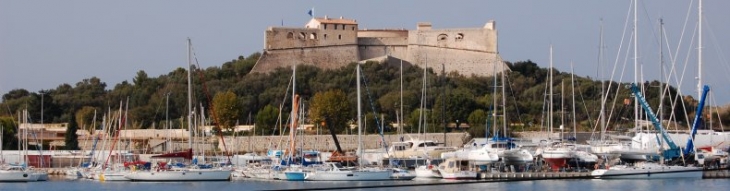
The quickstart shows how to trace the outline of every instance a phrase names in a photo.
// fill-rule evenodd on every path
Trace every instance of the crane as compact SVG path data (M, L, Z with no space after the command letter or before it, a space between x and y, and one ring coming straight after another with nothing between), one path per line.
M686 146L683 151L683 154L687 155L688 154L694 153L694 138L701 121L703 109L705 104L705 100L707 95L710 90L709 86L705 85L703 87L701 96L698 104L693 123L690 136L688 139Z
M638 101L641 105L643 109L647 112L648 117L651 121L656 130L661 133L662 137L669 147L670 148L663 151L662 156L666 159L672 159L680 157L682 153L680 149L670 137L659 121L644 97L635 83L632 83L630 87L631 90L636 97Z

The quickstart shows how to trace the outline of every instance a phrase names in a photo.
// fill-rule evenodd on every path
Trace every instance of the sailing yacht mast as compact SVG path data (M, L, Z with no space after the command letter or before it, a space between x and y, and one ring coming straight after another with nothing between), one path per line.
M634 73L635 71L634 79L634 83L638 85L639 70L638 59L638 19L637 15L638 9L638 0L634 0L634 32L633 30L634 38ZM634 96L634 119L635 124L634 127L639 127L639 108L638 97Z
M502 109L503 127L503 131L502 133L505 138L507 137L507 132L506 128L507 128L506 108L506 103L505 84L505 72L504 65L502 65L500 66L501 70L501 76L502 100L502 104L503 108Z
M548 114L549 140L551 137L553 132L552 121L552 117L553 103L552 105L553 97L552 93L553 91L553 73L553 48L551 44L550 47L550 59L549 64L550 64L548 72L549 72L549 85L548 83L549 89Z
M491 126L493 131L492 135L494 138L498 138L497 131L497 119L496 121L497 113L497 70L496 65L493 65L493 79L494 77L493 86L493 102L491 114L492 116L492 121L493 121ZM487 135L486 133L485 136Z
M192 88L191 83L192 85L191 78L192 69L191 54L192 50L191 45L191 40L192 39L188 38L188 47L187 51L188 71L187 79L188 83L188 105L188 116L187 120L189 133L189 149L193 149L192 140L193 136L192 121L192 117L194 117L192 111Z
M663 19L659 19L660 25L660 69L661 75L659 93L660 99L658 108L658 112L659 121L662 122L664 121L663 116L664 95L665 88L665 84L663 83L665 79L664 63L663 56L663 43L664 35L663 24Z
M360 76L360 64L357 64L356 71L356 80L357 86L356 84L357 92L357 114L358 134L358 153L361 154L363 153L362 136L361 137L362 131L362 124L361 117L362 119L361 112L361 103ZM362 157L358 157L358 164L361 169L362 167Z
M577 121L576 116L575 97L575 90L574 77L573 62L571 62L571 75L572 99L572 107L573 129L573 138L576 138L577 140Z
M698 40L698 83L697 87L698 99L702 96L702 19L703 15L702 8L702 0L699 0L698 11Z
M603 31L603 21L601 18L601 24L600 28L601 28L600 34L599 45L598 62L599 66L599 72L598 70L601 82L601 107L600 111L601 127L600 141L603 143L606 132L606 120L607 122L605 115L605 105L607 100L607 96L605 86L605 80L603 74L603 69L604 65L603 60L603 50L604 46Z
M292 83L292 103L291 120L291 124L289 140L289 144L290 144L288 152L288 156L289 158L287 164L290 164L292 159L293 158L295 153L296 135L296 131L298 123L298 101L299 97L296 94L295 88L296 80L296 65L293 65L292 68L293 72Z
M403 130L403 116L404 118L403 109L403 61L401 58L400 63L400 110L399 127L398 131L399 130L398 134L402 136Z

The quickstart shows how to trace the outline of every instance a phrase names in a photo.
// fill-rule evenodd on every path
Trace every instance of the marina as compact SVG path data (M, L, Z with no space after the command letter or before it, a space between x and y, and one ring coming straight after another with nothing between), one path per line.
M223 182L160 182L156 183L144 182L103 182L81 179L68 179L62 176L51 176L50 181L30 183L0 183L3 190L35 190L53 188L53 190L86 190L90 189L101 190L126 190L149 191L165 189L180 190L198 190L202 189L229 190L279 190L395 190L404 191L433 190L485 190L533 190L537 189L552 190L563 190L567 189L584 190L651 190L655 189L668 190L711 190L730 186L730 181L723 179L660 179L649 181L641 179L616 179L610 180L565 178L561 179L529 179L478 180L464 181L452 181L432 179L416 179L412 181L377 181L343 182L335 181L331 182L313 181L273 181L242 179L235 179Z
M127 70L137 62L172 72L148 74L141 68L132 79L109 85L95 76L74 84L63 81L55 88L35 92L14 87L32 81L56 81L57 76L32 77L12 79L13 89L2 95L0 118L0 190L110 190L131 191L190 190L386 190L409 191L438 190L726 190L730 185L730 131L724 125L730 123L730 105L726 99L727 84L716 71L703 71L703 48L721 49L713 52L709 68L728 65L721 47L727 39L709 31L711 45L703 45L703 20L722 18L716 14L705 14L702 0L682 3L645 0L631 0L625 4L602 2L571 2L570 18L552 19L553 13L538 17L509 10L508 19L501 16L502 8L519 8L531 13L567 7L563 1L546 3L534 10L524 5L494 9L491 4L466 2L444 7L442 2L416 2L415 10L398 9L397 17L387 14L414 1L371 3L351 9L353 2L315 2L327 12L346 14L339 16L314 13L314 7L296 17L268 9L282 5L258 6L272 2L231 2L246 9L254 7L267 11L266 16L252 17L257 10L226 10L216 3L185 3L173 11L152 6L132 14L114 12L114 8L130 5L87 8L101 11L88 13L82 4L77 18L67 18L65 13L55 13L62 21L36 11L24 2L0 7L14 17L0 17L8 37L9 57L25 56L2 61L15 65L46 64L87 63L91 57L96 67L64 68L88 74L84 69L107 68L109 63ZM261 46L248 56L239 55L218 65L220 51L249 49L249 39L244 41L246 48L222 49L226 44L210 40L226 36L235 44L228 31L243 34L255 28ZM594 5L607 14L605 35L603 14L593 28L579 19L597 16L594 9L577 5ZM597 60L587 60L588 38L587 30L598 38ZM40 34L26 23L53 28L55 44L45 44L51 34ZM655 10L671 11L667 29L662 17L654 24ZM687 10L681 30L677 28L680 10ZM73 47L76 41L93 42L95 46ZM230 28L217 29L213 26L224 19ZM30 17L14 10L22 8L39 16ZM110 43L103 40L128 38L126 43ZM709 9L715 11L726 2L713 2ZM213 9L222 15L214 19L206 15ZM117 50L107 55L88 50ZM542 57L514 57L525 52ZM511 20L523 15L531 16L522 22ZM139 43L139 39L173 46ZM710 30L726 27L712 22ZM363 9L388 18L375 18ZM54 75L73 75L75 72L58 72ZM564 39L549 37L572 33ZM465 12L473 6L486 9ZM703 72L713 74L703 82ZM303 6L293 2L286 9ZM74 60L53 57L64 54ZM26 32L35 38L22 39ZM78 39L68 33L85 35ZM124 37L128 32L140 36ZM531 38L540 35L544 42ZM499 18L498 22L484 16Z

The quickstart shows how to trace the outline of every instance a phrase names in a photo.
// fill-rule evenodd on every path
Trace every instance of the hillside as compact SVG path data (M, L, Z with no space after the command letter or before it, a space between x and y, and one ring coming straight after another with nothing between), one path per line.
M129 121L132 128L162 128L168 118L173 128L181 128L185 123L183 119L187 109L187 74L185 68L179 68L166 74L151 78L143 71L138 71L132 82L125 81L109 87L99 78L91 77L74 84L61 84L56 88L34 93L20 88L3 95L0 105L5 120L14 119L18 111L25 108L29 110L31 121L40 122L41 93L45 94L43 106L45 122L68 122L73 119L83 128L89 128L95 110L99 122L102 114L119 107L119 103L129 101ZM219 66L196 70L193 76L194 92L194 106L212 108L210 102L230 91L235 99L227 101L235 111L221 114L219 124L258 124L269 129L265 133L274 131L272 120L278 112L280 104L285 114L291 110L290 97L285 98L292 73L291 68L280 68L268 74L248 73L261 54L255 53L246 57L241 56ZM490 77L469 77L456 74L436 75L437 71L427 70L425 106L429 111L426 118L430 132L443 132L444 123L467 123L474 127L483 127L494 102L494 95L501 101L501 92L493 94L494 79ZM513 131L539 130L546 119L547 70L528 60L508 64L511 70L507 77L506 101L508 121ZM374 131L376 122L371 120L374 113L384 116L386 124L396 121L396 111L399 107L400 85L400 67L374 63L365 63L362 68L368 88L363 90L363 110L370 117L367 121L369 131ZM355 106L355 63L339 69L324 70L309 66L301 66L297 68L296 88L306 109L310 109L308 104L316 94L330 90L341 90L345 93L350 106ZM579 130L588 131L594 129L600 106L601 82L587 77L575 76L575 94L576 118ZM416 66L403 66L403 107L405 112L406 132L415 132L418 123L424 72ZM554 71L553 94L555 128L563 121L566 127L572 126L572 90L570 73ZM629 95L623 84L612 82L606 107L611 117L608 121L612 130L629 129L633 120L633 106L624 104ZM697 103L692 97L682 97L686 102L682 104L676 100L676 88L670 88L664 107L669 108L674 104L674 115L667 109L663 114L665 119L674 119L681 124L687 124L685 110L691 118ZM659 82L645 82L646 96L653 108L657 108L659 100L658 89ZM730 123L730 114L726 108L720 114L724 124ZM483 128L471 128L476 135L483 134ZM349 119L354 119L354 107L350 107L348 114ZM716 114L712 114L713 126L719 126Z

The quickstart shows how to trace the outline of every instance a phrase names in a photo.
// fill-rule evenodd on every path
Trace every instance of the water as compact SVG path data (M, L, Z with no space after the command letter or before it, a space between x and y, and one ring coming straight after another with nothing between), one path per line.
M55 178L50 181L44 182L18 183L0 183L0 190L30 190L34 191L53 190L80 190L139 191L188 190L222 191L229 190L243 191L248 190L289 189L323 188L383 185L417 185L443 183L453 183L457 181L429 180L397 181L357 182L302 182L266 181L247 179L224 182L101 182L90 180L71 180L60 178ZM658 190L662 191L673 190L688 190L721 191L730 187L730 182L726 179L680 179L646 180L629 179L625 180L551 180L508 182L502 182L424 186L393 187L362 189L352 189L356 190L387 190L410 191L442 190L496 190L500 191L519 190L572 190L576 191L599 190L614 190L618 191L631 190Z

